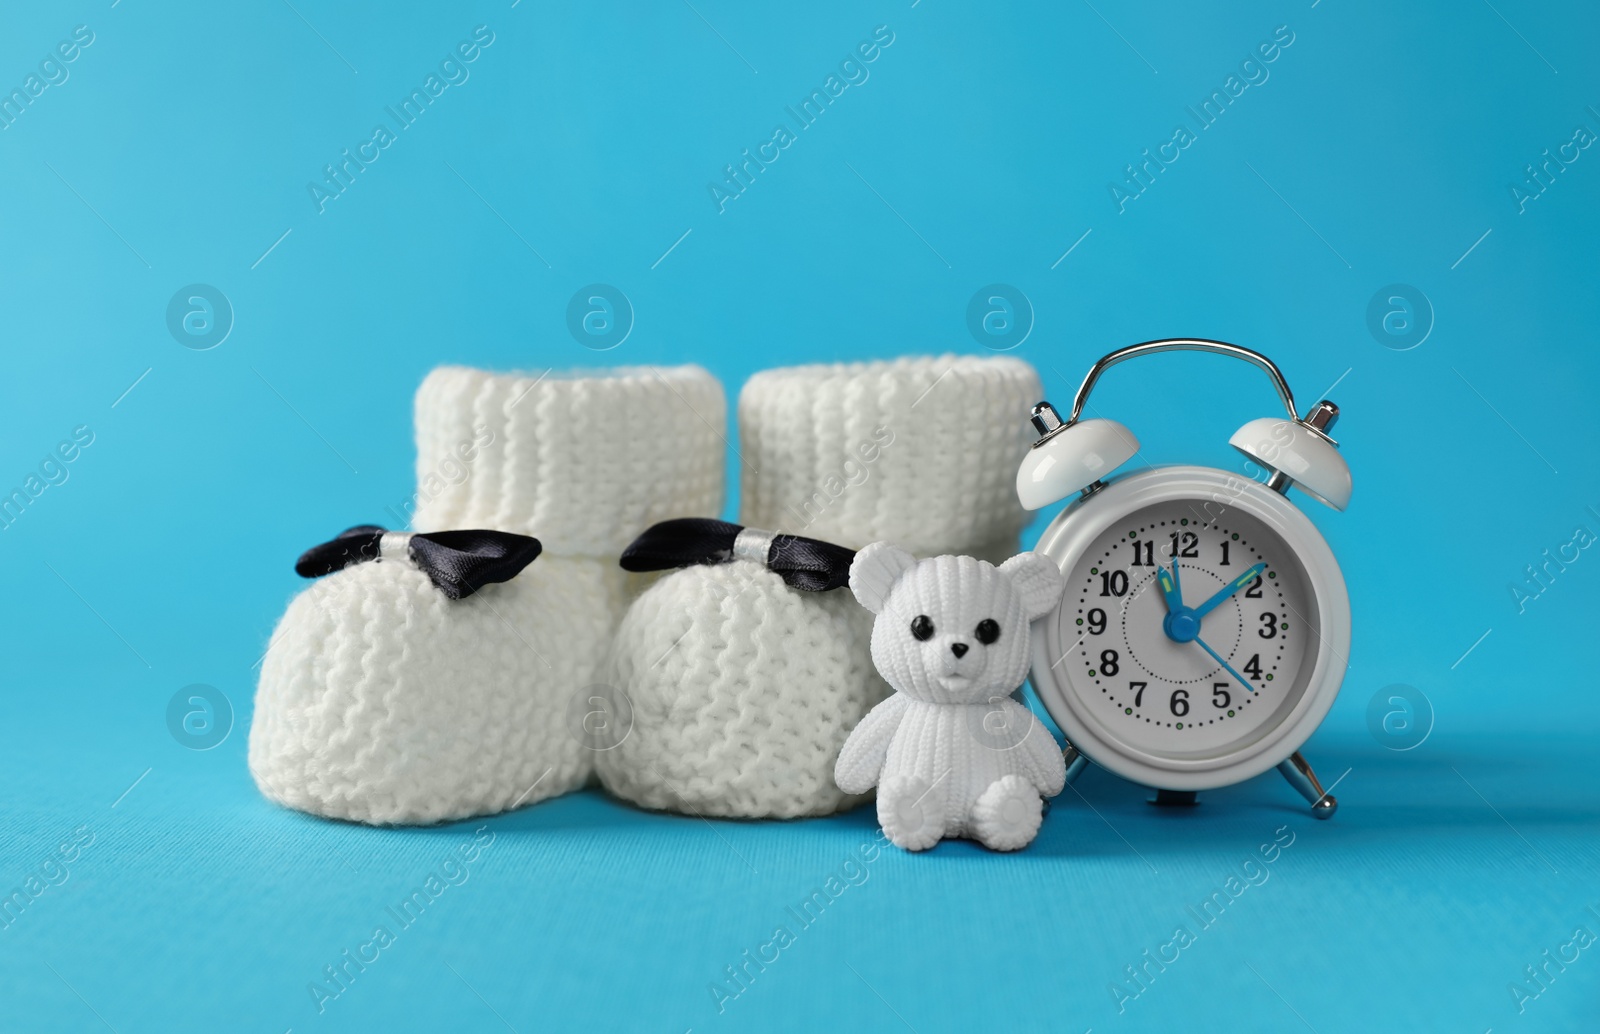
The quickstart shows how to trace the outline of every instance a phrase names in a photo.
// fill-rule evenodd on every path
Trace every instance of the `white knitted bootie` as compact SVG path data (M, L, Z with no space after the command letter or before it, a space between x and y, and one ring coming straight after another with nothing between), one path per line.
M742 559L712 567L691 567L666 577L634 603L620 628L604 682L632 711L627 739L600 756L599 773L608 790L644 806L697 814L768 818L826 814L864 800L840 791L833 780L833 762L852 727L889 692L872 665L869 647L873 617L841 592L799 592L762 566L758 537ZM945 357L795 368L759 372L745 385L739 401L742 464L741 520L744 525L854 548L889 537L923 553L962 552L1001 560L1015 552L1026 517L1015 496L1014 471L1031 444L1026 417L1041 391L1036 373L1020 359Z
M250 743L251 772L267 797L308 812L372 823L423 823L502 811L577 789L591 777L596 747L597 674L629 593L628 575L616 566L616 555L641 529L666 516L716 513L722 505L725 403L719 383L701 368L623 369L594 375L500 375L454 366L433 371L417 395L418 483L413 528L437 535L385 536L377 561L353 564L322 578L291 603L263 662ZM456 535L461 527L536 536L544 552L522 572L458 599L445 594L411 554L433 537Z

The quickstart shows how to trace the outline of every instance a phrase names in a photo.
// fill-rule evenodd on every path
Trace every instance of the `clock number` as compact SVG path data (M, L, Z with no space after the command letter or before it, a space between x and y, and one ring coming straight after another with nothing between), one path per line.
M1135 539L1132 544L1134 556L1131 566L1156 566L1153 556L1154 542Z
M1221 542L1222 559L1219 566L1230 566L1230 542L1224 538Z
M1182 532L1180 537L1180 533L1174 531L1171 535L1171 549L1170 556L1181 558L1198 558L1198 536L1192 532Z
M1101 572L1102 584L1100 595L1122 597L1128 592L1128 576L1125 571L1117 570Z
M1277 615L1272 612L1265 612L1260 615L1262 626L1258 631L1259 638L1268 639L1276 637L1278 633L1277 622Z
M1244 595L1248 598L1263 598L1262 586L1263 584L1261 576L1258 575L1250 584Z
M1117 675L1119 671L1119 656L1116 650L1106 649L1100 654L1100 672L1107 677Z
M1188 690L1178 689L1173 692L1169 704L1171 712L1174 716L1183 717L1189 713Z
M1229 707L1231 703L1231 697L1227 688L1229 684L1225 682L1213 683L1213 705L1219 709L1225 709Z
M1142 695L1147 686L1146 682L1131 681L1129 685L1130 691L1134 692L1134 699L1133 703L1136 708L1141 706L1142 699Z
M1089 610L1088 616L1089 628L1090 633L1097 636L1103 634L1106 628L1107 622L1105 611L1099 608Z
M1242 666L1242 671L1252 679L1259 681L1262 676L1259 654L1254 654L1246 664Z

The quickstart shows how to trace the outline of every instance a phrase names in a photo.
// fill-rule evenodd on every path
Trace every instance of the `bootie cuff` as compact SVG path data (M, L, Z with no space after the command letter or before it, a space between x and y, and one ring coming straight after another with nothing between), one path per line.
M745 385L738 400L742 456L741 523L815 537L857 548L878 539L891 539L920 554L958 552L1009 555L1028 516L1015 497L1014 474L1031 441L1027 417L1042 388L1031 365L1011 357L961 357L949 355L866 363L791 367L757 373Z
M423 380L415 401L419 490L411 527L419 531L467 527L491 528L537 536L552 555L615 556L644 528L667 517L718 514L723 502L726 403L720 382L699 366L688 365L561 373L499 374L466 367L440 367Z

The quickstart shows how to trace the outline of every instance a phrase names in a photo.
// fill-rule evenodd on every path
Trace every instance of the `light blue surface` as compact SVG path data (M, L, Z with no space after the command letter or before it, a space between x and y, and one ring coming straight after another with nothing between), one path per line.
M305 0L236 6L96 2L8 10L0 36L0 88L53 79L0 133L0 298L5 317L0 488L18 487L74 429L86 440L0 537L6 734L0 757L0 889L52 879L0 936L0 1030L133 1031L971 1029L1568 1031L1592 1026L1600 999L1600 948L1577 949L1574 928L1600 933L1600 811L1591 779L1599 702L1592 666L1600 566L1585 547L1600 530L1596 260L1600 150L1568 143L1600 130L1599 16L1583 4L1171 3L769 5L474 3L428 11ZM996 283L1027 299L1034 322L1021 346L1059 405L1102 352L1160 335L1221 337L1268 351L1307 404L1331 386L1357 488L1346 515L1305 504L1339 556L1351 589L1355 643L1344 693L1306 752L1343 804L1321 824L1270 774L1179 813L1150 809L1141 790L1093 770L1057 803L1033 849L1005 858L956 842L915 858L887 848L859 869L876 832L870 811L805 823L727 823L641 813L590 791L487 821L479 858L320 1015L308 990L481 825L385 832L313 820L266 804L243 763L257 657L297 581L292 558L348 524L389 518L413 493L410 397L426 370L444 361L500 368L702 362L730 389L764 365L947 350L987 353L967 325L973 293ZM1214 357L1162 356L1108 374L1093 404L1140 434L1144 461L1240 465L1227 434L1278 405L1259 373ZM167 732L167 701L193 682L220 688L237 715L220 747L194 752ZM625 293L637 322L614 350L583 348L567 330L568 299L593 282ZM192 283L217 287L234 312L226 340L197 352L167 329L168 300ZM409 129L387 114L482 24L493 37ZM383 123L395 137L320 214L307 185ZM709 185L783 123L795 138L720 214ZM783 924L795 939L719 1014L711 987ZM1433 712L1432 735L1410 751L1378 722L1407 694ZM1183 925L1194 940L1142 990L1124 975ZM836 73L858 79L806 130L787 111ZM1253 81L1208 129L1190 111L1234 75ZM1122 168L1165 145L1172 160L1131 201ZM834 873L843 891L807 929L789 913ZM1208 929L1189 913L1235 874L1242 890ZM1426 339L1399 315L1368 329L1414 291L1429 300ZM863 69L839 64L881 24L894 39ZM38 65L81 24L94 35L64 66ZM1509 986L1532 964L1549 974L1518 1007ZM1524 167L1565 151L1536 195ZM1239 66L1283 25L1271 64ZM82 826L67 874L47 859ZM1294 837L1262 866L1259 844Z

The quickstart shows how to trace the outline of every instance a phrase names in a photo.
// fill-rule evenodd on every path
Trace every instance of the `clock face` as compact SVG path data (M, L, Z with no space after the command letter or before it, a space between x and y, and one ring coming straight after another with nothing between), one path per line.
M1293 709L1304 694L1318 645L1317 613L1308 578L1292 548L1265 523L1233 506L1213 519L1201 519L1217 507L1180 498L1135 509L1100 532L1066 569L1067 587L1054 618L1063 653L1053 668L1065 692L1076 698L1074 709L1098 726L1100 735L1146 754L1175 759L1202 759L1235 750L1270 733Z

